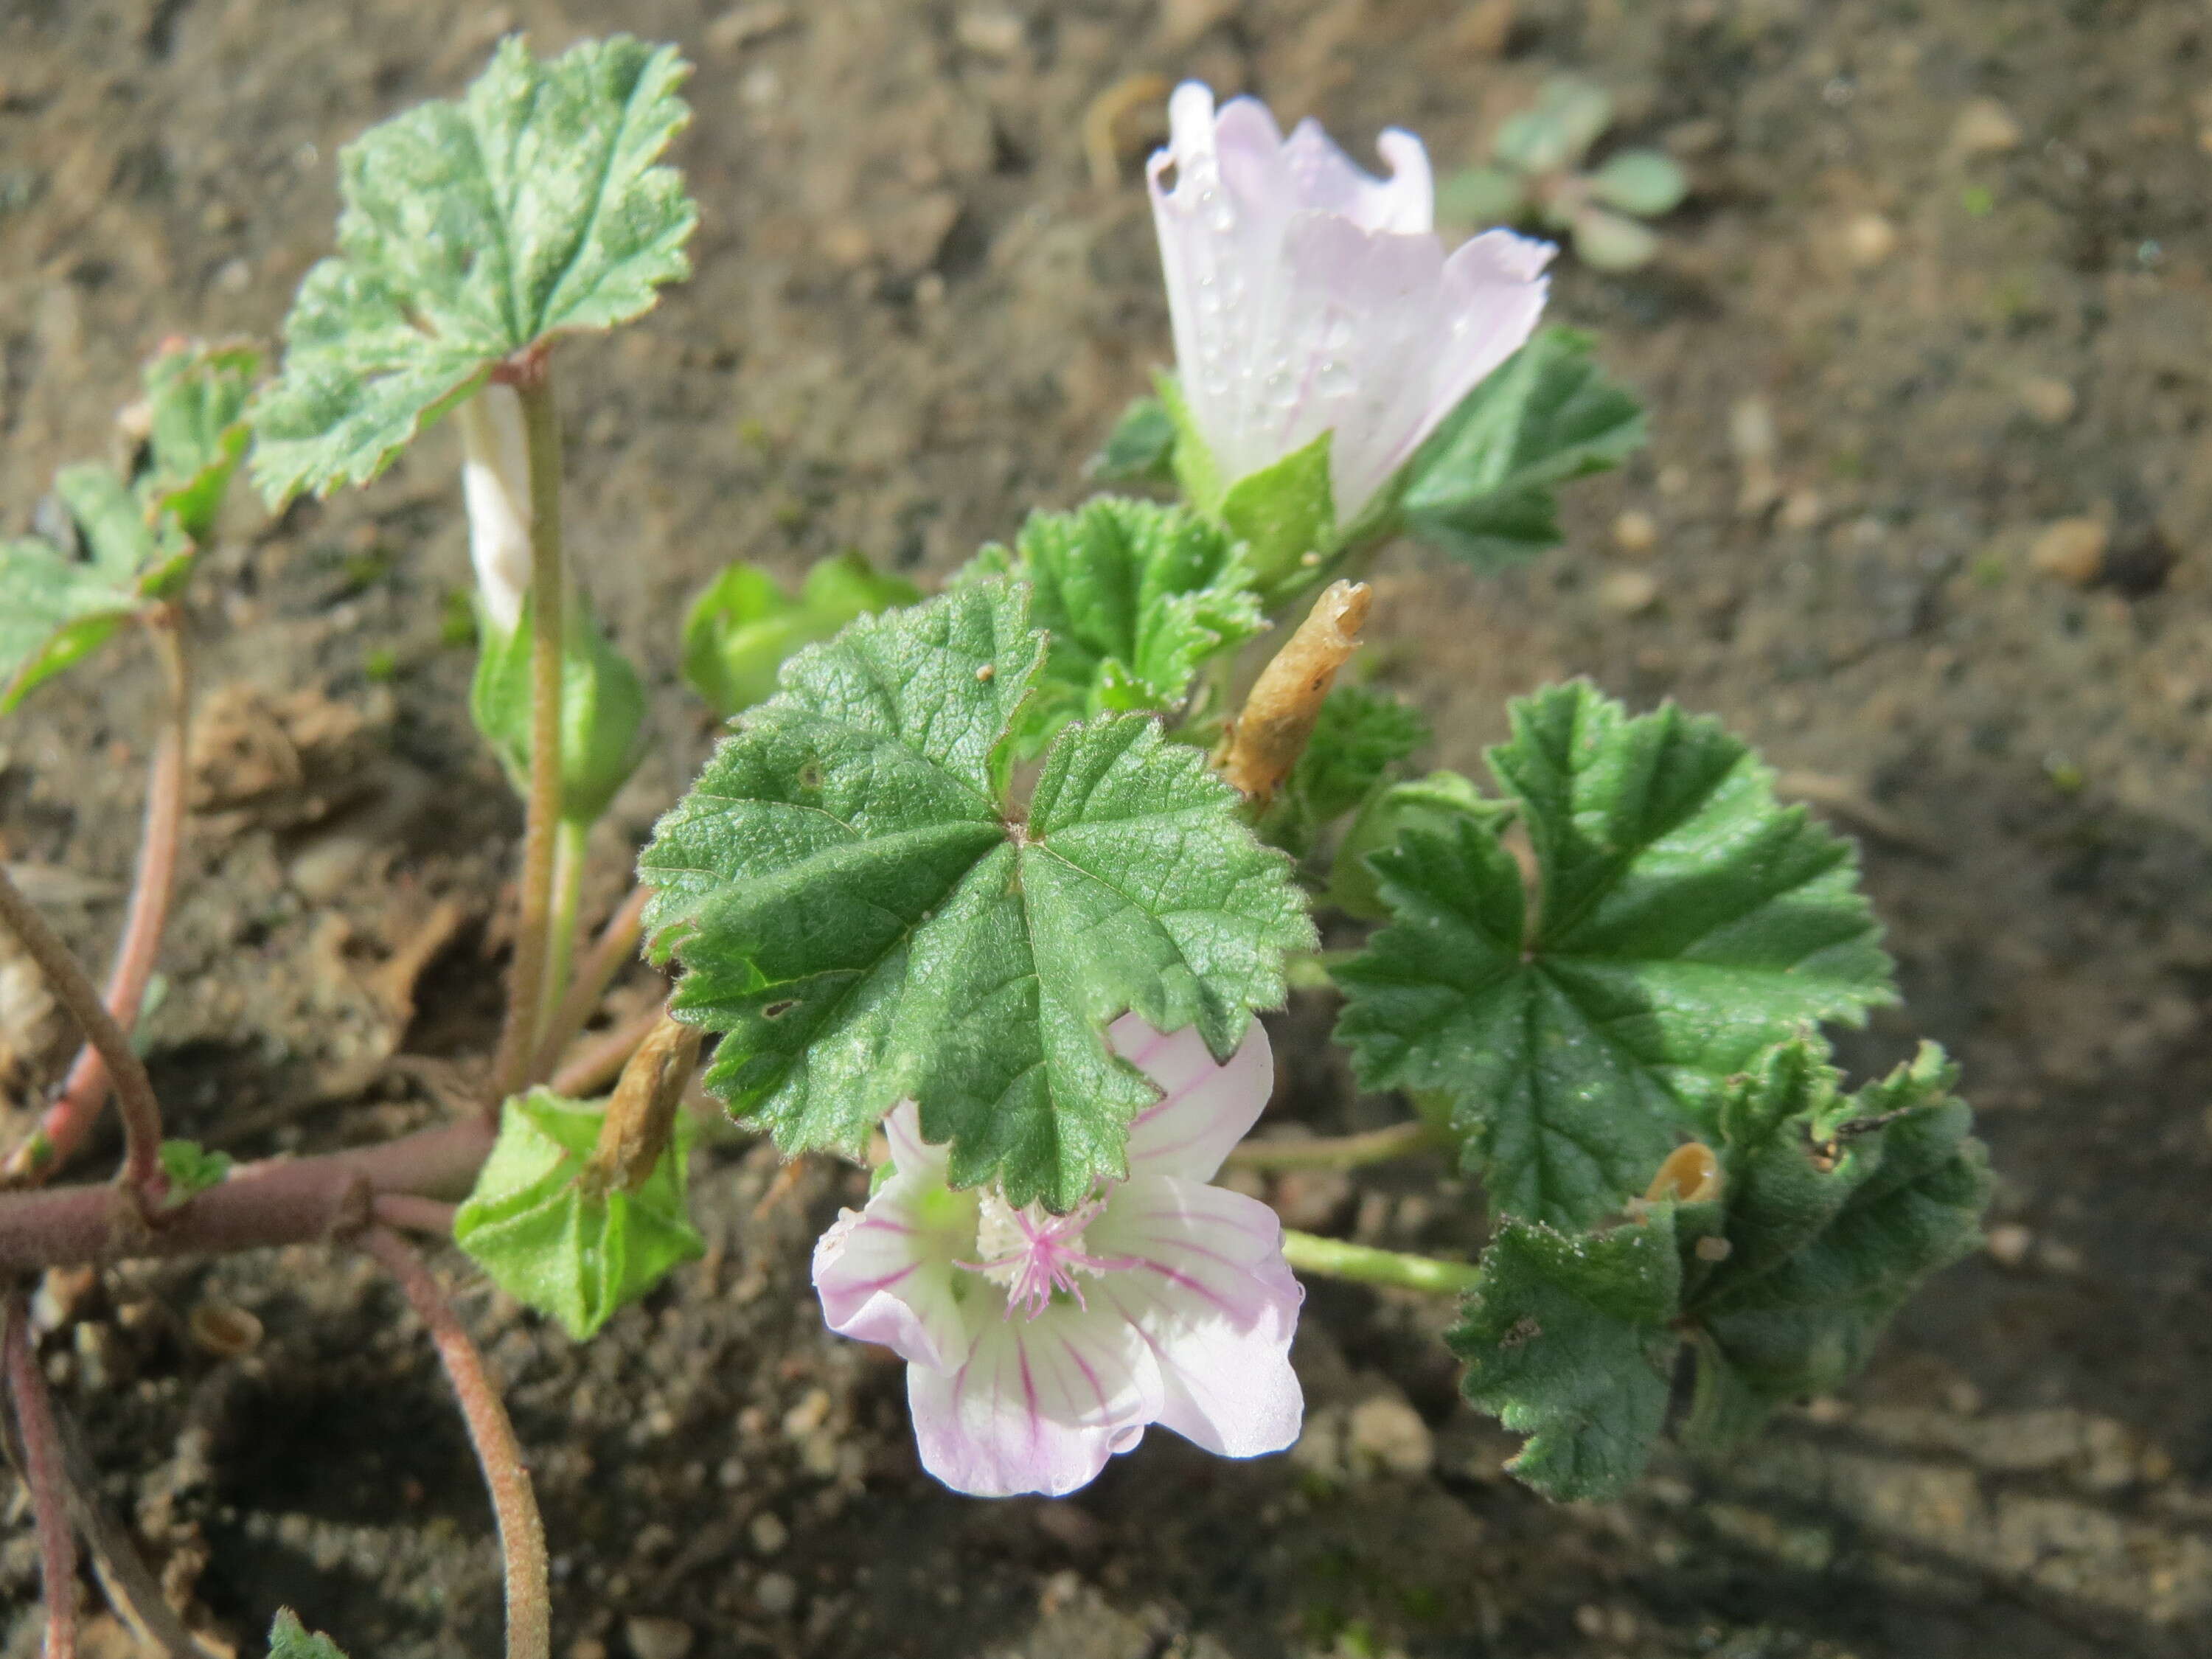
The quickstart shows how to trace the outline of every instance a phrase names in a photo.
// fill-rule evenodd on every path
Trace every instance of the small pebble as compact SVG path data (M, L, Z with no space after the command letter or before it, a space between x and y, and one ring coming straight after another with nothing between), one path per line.
M1600 605L1609 611L1626 616L1639 615L1650 610L1657 602L1660 592L1658 581L1648 573L1641 570L1620 570L1608 574L1597 586L1597 597Z
M692 1649L696 1637L690 1625L677 1619L654 1615L631 1615L624 1620L624 1638L634 1659L684 1659Z
M1618 515L1612 525L1612 535L1616 546L1625 554L1640 557L1651 552L1656 545L1659 534L1657 523L1651 514L1639 509L1629 509Z
M2018 391L2021 406L2033 418L2047 426L2059 426L2071 418L2078 404L2075 392L2065 380L2046 377L2034 377L2022 382Z
M788 1541L788 1528L781 1519L771 1511L764 1511L754 1518L748 1529L751 1545L757 1553L767 1557L779 1553Z
M803 1438L822 1425L829 1417L833 1401L825 1389L817 1387L809 1390L802 1399L785 1413L782 1421L784 1433L794 1439Z
M996 9L977 9L962 13L956 26L956 36L962 46L981 56L1000 60L1011 58L1023 47L1025 32L1023 19L1012 12Z
M2031 568L2078 587L2085 587L2094 582L2102 572L2110 534L2102 521L2091 517L2074 517L2054 521L2039 534L2029 552Z
M764 1614L778 1618L787 1616L796 1607L799 1597L799 1588L795 1580L785 1573L772 1571L762 1575L755 1585L754 1598Z
M760 0L755 3L741 4L707 26L704 36L710 49L724 52L733 52L778 31L793 21L793 8L783 0Z
M1886 217L1879 213L1865 212L1855 216L1844 228L1844 248L1851 264L1863 270L1882 264L1895 250L1899 238L1895 226Z
M1433 1465L1435 1455L1433 1436L1418 1412L1404 1398L1393 1395L1378 1395L1361 1402L1350 1412L1347 1424L1350 1449L1354 1456L1391 1474L1412 1477L1425 1475Z
M1954 125L1951 139L1953 149L1962 155L1973 155L2004 153L2018 147L2022 138L2021 128L2002 103L1990 97L1976 97L1963 106Z
M2027 1227L2015 1224L2007 1224L1989 1228L1984 1245L1989 1255L1998 1265L2008 1268L2017 1268L2026 1261L2033 1246L2033 1235Z
M264 1335L262 1322L251 1311L224 1302L210 1300L197 1304L187 1316L187 1327L196 1346L206 1352L219 1358L238 1358L258 1347Z
M1817 491L1807 487L1788 492L1780 508L1779 520L1784 527L1797 531L1807 531L1816 527L1821 520L1824 507L1822 498Z

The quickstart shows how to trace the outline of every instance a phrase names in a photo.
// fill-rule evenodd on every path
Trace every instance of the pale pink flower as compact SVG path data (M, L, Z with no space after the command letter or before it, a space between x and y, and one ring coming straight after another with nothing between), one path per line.
M532 574L531 519L525 439L518 394L511 387L491 383L459 405L454 415L464 441L463 493L469 526L471 557L486 618L501 635L511 635L518 625Z
M885 1119L892 1170L860 1211L846 1210L816 1246L812 1274L830 1327L847 1335L889 1346L907 1359L909 1401L923 1465L945 1484L972 1495L1064 1494L1085 1485L1157 1421L1216 1454L1241 1458L1285 1449L1297 1437L1304 1401L1287 1355L1303 1292L1283 1259L1278 1218L1261 1202L1206 1183L1264 1107L1273 1081L1271 1048L1259 1022L1226 1065L1216 1065L1194 1029L1164 1036L1131 1014L1110 1029L1115 1048L1156 1081L1164 1096L1131 1126L1127 1180L1106 1184L1071 1215L1012 1208L995 1191L949 1188L946 1150L921 1140L916 1105L907 1101Z
M1448 257L1433 228L1434 190L1426 152L1413 134L1386 130L1376 142L1392 176L1378 180L1362 171L1309 118L1285 139L1264 104L1239 97L1218 112L1205 84L1184 82L1170 98L1170 144L1152 156L1147 173L1170 301L1182 395L1225 487L1331 433L1330 473L1339 528L1352 523L1455 404L1530 337L1545 301L1551 245L1494 229L1474 237Z

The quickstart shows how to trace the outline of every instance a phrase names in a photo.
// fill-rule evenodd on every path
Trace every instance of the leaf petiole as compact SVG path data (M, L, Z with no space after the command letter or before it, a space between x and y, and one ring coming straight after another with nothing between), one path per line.
M1461 1296L1474 1289L1481 1277L1475 1265L1386 1250L1286 1229L1280 1237L1285 1260L1297 1272L1382 1286Z

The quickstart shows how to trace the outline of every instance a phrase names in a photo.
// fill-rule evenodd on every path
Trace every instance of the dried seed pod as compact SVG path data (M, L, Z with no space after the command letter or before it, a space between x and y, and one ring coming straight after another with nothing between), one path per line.
M1263 805L1272 798L1304 749L1337 672L1355 649L1372 600L1370 586L1338 580L1323 591L1311 611L1257 678L1231 731L1218 764L1225 780L1251 800Z
M694 1068L703 1038L700 1029L681 1024L664 1014L624 1067L610 1103L600 1136L581 1178L591 1191L635 1191L648 1177L666 1147L680 1100Z

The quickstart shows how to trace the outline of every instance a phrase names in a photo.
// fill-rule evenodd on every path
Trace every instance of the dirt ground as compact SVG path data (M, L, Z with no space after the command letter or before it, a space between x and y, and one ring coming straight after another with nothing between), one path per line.
M487 9L390 0L0 0L0 529L21 530L58 463L104 452L139 358L170 331L267 337L331 231L336 149L382 114L459 88L506 27L547 49L613 26L683 43L698 118L678 148L702 210L695 277L640 327L563 351L572 546L585 581L655 686L655 748L599 836L593 902L613 901L627 856L712 738L672 672L681 605L734 555L791 571L848 544L933 580L1037 503L1077 499L1082 460L1168 345L1133 130L1112 189L1091 179L1082 113L1132 74L1197 75L1323 120L1358 149L1395 122L1454 167L1551 72L1572 67L1614 90L1623 137L1674 149L1696 183L1651 270L1607 278L1564 262L1553 304L1650 403L1650 453L1571 498L1569 546L1522 574L1481 580L1410 548L1385 556L1377 616L1388 679L1436 716L1440 763L1476 769L1509 694L1577 672L1643 706L1668 696L1728 718L1862 845L1909 1001L1846 1047L1863 1068L1932 1035L1961 1056L2001 1179L1991 1245L1912 1305L1860 1385L1790 1415L1746 1455L1705 1466L1673 1457L1623 1505L1549 1509L1498 1473L1511 1440L1457 1404L1437 1307L1320 1285L1300 1337L1310 1428L1291 1456L1228 1465L1158 1435L1073 1501L982 1504L947 1495L915 1466L896 1365L824 1334L805 1277L807 1247L856 1178L813 1169L769 1206L773 1160L733 1139L703 1154L695 1201L713 1254L580 1348L480 1287L462 1292L538 1471L567 1655L1264 1659L1270 1656L2185 1656L2212 1648L2212 549L2207 446L2212 23L2188 0L1521 0L1517 8L1424 0L1014 0L1006 4L537 0ZM470 658L441 629L467 569L452 439L437 434L374 488L269 522L241 501L196 588L192 627L219 799L194 823L149 1055L179 1130L246 1155L377 1139L432 1120L489 1038L495 907L519 816L461 713ZM496 1651L497 1571L480 1486L428 1350L362 1262L324 1249L47 1283L47 1359L106 1483L180 1597L244 1645L288 1601L362 1659ZM134 842L152 672L128 648L0 725L0 846L90 957L105 956ZM1299 1222L1438 1250L1480 1242L1467 1194L1406 1169L1277 1192ZM1387 1121L1325 1053L1325 998L1278 1017L1281 1115L1328 1131ZM34 1653L35 1560L21 1499L0 1515L3 1652ZM191 1310L227 1303L258 1316L259 1346L224 1358L190 1340Z

